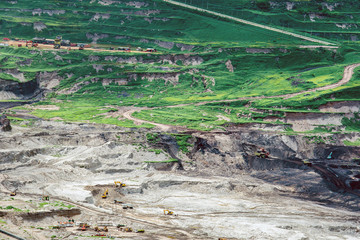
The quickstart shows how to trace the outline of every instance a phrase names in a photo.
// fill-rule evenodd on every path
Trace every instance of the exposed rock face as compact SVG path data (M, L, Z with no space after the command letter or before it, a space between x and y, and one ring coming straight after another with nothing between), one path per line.
M136 57L132 57L124 58L120 57L117 59L117 63L123 63L134 64L138 62L137 58ZM115 60L114 57L113 60Z
M139 8L148 6L148 3L144 2L132 1L125 4L128 6L132 6L136 8Z
M58 15L65 14L65 10L45 10L40 9L36 9L32 10L32 12L33 17L34 16L36 15L41 16L43 14L48 14L49 16Z
M190 51L195 47L194 45L190 45L178 43L175 45L182 50L180 51Z
M105 86L110 85L108 84L114 83L118 85L127 85L128 83L129 82L125 79L106 79L108 78L102 80L102 85Z
M319 107L319 110L322 112L327 112L346 113L351 113L360 112L360 106L359 102L352 101L348 101L346 102L330 102L326 104Z
M155 43L156 44L161 47L168 49L172 49L174 47L174 43L172 42L168 42L156 40Z
M99 71L103 71L104 69L104 65L97 64L93 64L93 68L95 69L98 74Z
M160 56L160 61L164 63L175 64L178 62L176 61L181 61L182 63L183 64L187 66L191 65L194 66L199 65L205 60L199 56L194 56L187 54L183 54L185 55L166 55Z
M334 4L324 2L320 4L323 6L321 7L325 8L330 11L334 11L336 7L337 7L341 4L339 3L332 3Z
M141 78L144 79L146 79L151 82L152 81L160 79L164 80L166 85L169 82L174 85L176 85L179 81L179 79L180 73L159 73L155 74L142 74Z
M144 20L148 22L150 24L154 21L159 21L166 22L170 20L171 19L165 18L160 18L155 17L151 18L144 18Z
M0 125L1 131L11 131L12 127L11 129L10 121L5 115L1 115L0 118Z
M234 70L231 60L228 60L225 64L227 68L230 72L234 72Z
M213 169L210 171L222 174L227 174L234 173L242 169L250 168L247 161L254 153L258 148L263 147L270 152L270 157L281 159L326 159L329 154L333 152L332 157L348 161L356 157L360 152L360 148L356 147L349 147L338 145L337 142L332 144L323 143L321 144L312 142L306 137L298 135L292 136L267 133L262 133L258 131L252 131L248 132L241 132L229 134L198 134L194 142L194 146L188 156L192 159L196 159L196 164L198 169ZM337 136L340 138L349 138L350 136Z
M105 20L109 19L110 18L110 14L105 14L97 13L89 20L92 21L96 21L96 22L100 20L100 19Z
M100 39L107 38L110 36L107 34L101 34L93 33L95 34L87 33L86 36L87 38L92 40L92 44L93 42L94 44L98 42L97 41Z
M47 27L44 23L40 22L35 22L33 25L34 30L38 31L42 31L42 30L47 28Z
M8 93L6 94L0 94L0 96L12 96L13 99L29 99L38 93L39 89L39 84L37 80L35 80L23 83L15 82L14 81L0 80L0 93ZM6 99L1 99L3 100L7 100L10 98L4 98Z
M24 76L23 72L21 72L17 69L8 69L4 70L0 70L0 72L3 72L8 74L17 79L18 79L19 82L26 82L25 76Z
M48 89L52 89L60 84L60 82L63 78L56 73L58 72L42 72L38 74L38 77L37 77L41 88Z
M100 59L100 57L99 56L95 56L91 55L92 56L88 56L90 57L88 58L90 62L93 62L101 60Z
M295 3L293 2L286 2L286 9L289 11L293 9L295 5Z
M249 53L262 53L267 54L272 52L272 49L268 49L256 48L246 48L246 52Z
M319 126L332 124L330 125L340 126L342 125L341 120L345 117L341 114L333 114L329 115L320 113L288 113L286 114L285 123L287 123L292 124L293 128L294 131L298 131L300 132L312 130L316 127Z

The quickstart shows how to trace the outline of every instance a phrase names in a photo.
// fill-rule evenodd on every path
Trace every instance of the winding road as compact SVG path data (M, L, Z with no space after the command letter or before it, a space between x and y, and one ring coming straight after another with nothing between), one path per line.
M131 115L135 112L138 112L142 110L150 110L162 108L168 108L181 107L185 106L194 105L198 106L210 103L233 102L241 100L254 100L261 99L282 98L287 99L295 97L299 95L313 92L326 90L333 89L348 83L352 77L354 73L354 69L360 66L360 63L358 63L349 65L344 68L343 78L339 82L321 87L311 89L295 93L281 95L271 96L244 97L234 99L220 100L206 101L193 104L193 103L174 105L165 106L161 107L145 108L146 107L140 108L135 108L127 111L122 114L125 118L135 122L137 124L142 124L144 123L151 124L157 127L162 131L168 131L172 129L177 130L188 130L186 127L176 126L157 123L136 118Z

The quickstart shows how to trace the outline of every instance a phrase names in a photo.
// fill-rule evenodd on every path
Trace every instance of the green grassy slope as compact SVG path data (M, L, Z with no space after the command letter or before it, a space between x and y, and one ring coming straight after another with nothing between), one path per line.
M92 42L112 44L139 46L145 47L159 45L164 46L157 41L203 46L211 45L220 47L255 46L287 44L306 44L306 42L291 37L265 30L259 29L244 25L219 21L207 16L201 16L183 9L174 7L159 0L152 1L148 0L137 2L128 0L115 2L105 5L100 0L92 1L88 0L80 1L54 1L40 0L34 1L18 0L16 4L11 4L7 1L0 2L0 37L13 37L29 39L36 37L54 38L58 35L62 35L64 39L69 39L74 42ZM166 49L179 50L178 46L169 44ZM94 41L94 36L98 39Z
M345 0L341 1L335 0L318 1L298 0L294 1L272 0L273 1L263 0L250 1L248 0L228 0L224 2L216 0L176 0L176 1L215 11L263 24L265 24L280 28L285 28L299 32L329 39L336 41L360 41L360 12L359 14L360 5L360 1Z
M133 115L146 120L206 130L221 127L229 123L266 122L265 117L280 117L284 115L279 109L290 111L317 111L318 106L330 101L343 100L359 100L358 93L360 86L358 69L349 84L334 89L301 95L290 99L275 98L227 103L214 103L198 106L192 104L205 101L216 101L263 96L273 96L298 92L331 84L338 82L342 77L344 66L360 61L358 45L342 42L339 49L300 49L296 45L309 43L284 35L241 24L226 21L172 6L159 0L137 2L126 0L103 5L105 1L51 1L39 0L31 2L23 0L18 0L16 4L0 2L0 8L7 9L0 13L1 24L0 37L17 37L22 38L43 37L52 38L59 34L75 42L93 42L93 36L98 36L97 43L107 46L126 45L148 47L156 46L160 51L154 54L140 53L41 50L9 47L0 48L0 79L16 81L15 77L9 73L11 69L23 73L27 81L37 81L44 72L56 74L61 80L59 85L54 88L39 105L51 104L58 106L60 110L45 110L37 109L32 113L43 118L59 118L63 120L115 124L128 127L137 127L132 122L114 114L106 118L105 113L116 112L117 107L133 106L138 107L158 107L157 109L145 110ZM272 9L265 11L260 3L245 1L231 1L221 5L227 7L244 6L241 11L268 16L285 14ZM40 31L34 30L34 23L43 23L47 27ZM165 108L166 105L191 104L183 107ZM287 17L299 14L294 9ZM263 109L262 114L252 109ZM221 2L209 0L213 4ZM143 123L142 127L152 127Z

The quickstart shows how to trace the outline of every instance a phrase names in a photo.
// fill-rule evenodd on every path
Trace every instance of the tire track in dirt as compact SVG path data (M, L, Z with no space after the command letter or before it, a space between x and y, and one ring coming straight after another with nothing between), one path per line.
M143 224L154 227L158 229L162 228L167 230L168 231L170 230L179 233L188 237L187 239L198 239L196 236L188 232L183 229L176 227L172 227L167 225L155 223L155 222L150 220L139 218L136 216L131 216L127 213L120 214L115 212L115 213L109 209L104 208L104 209L97 208L84 205L77 202L60 197L56 196L49 196L54 200L61 201L68 204L75 206L83 210L89 211L97 215L102 216L112 215L115 216L119 216L126 219ZM42 196L41 194L18 192L16 194L20 195L38 198Z
M175 130L179 131L190 130L185 127L181 126L176 126L158 123L153 122L133 117L132 115L134 112L138 112L142 110L152 110L162 108L169 108L182 107L192 105L198 106L203 105L210 103L233 102L241 100L255 100L262 99L281 98L288 99L303 94L319 91L327 90L336 88L340 86L344 85L349 82L352 77L354 73L354 69L360 66L360 63L358 63L349 65L344 68L343 78L339 82L325 86L303 91L300 92L281 95L271 96L242 97L241 98L220 100L206 101L193 104L193 103L166 106L149 108L135 108L127 111L123 113L123 116L128 119L134 121L134 123L139 124L146 123L154 125L163 131Z

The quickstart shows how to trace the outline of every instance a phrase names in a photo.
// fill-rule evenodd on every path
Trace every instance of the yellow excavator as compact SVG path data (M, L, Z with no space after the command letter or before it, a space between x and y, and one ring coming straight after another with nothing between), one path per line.
M120 182L122 181L114 181L115 187L125 187L126 185L127 184Z
M93 229L97 232L102 232L100 231L107 232L108 232L108 229L106 225L103 229L102 229L97 226Z
M133 229L129 227L126 227L121 230L124 232L133 232Z
M162 210L164 211L164 215L172 215L175 213L173 211L167 210Z
M103 199L107 198L108 194L109 190L108 192L108 189L106 189L102 196Z
M61 45L62 37L61 36L57 36L54 40L54 49L60 49Z

